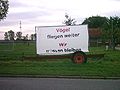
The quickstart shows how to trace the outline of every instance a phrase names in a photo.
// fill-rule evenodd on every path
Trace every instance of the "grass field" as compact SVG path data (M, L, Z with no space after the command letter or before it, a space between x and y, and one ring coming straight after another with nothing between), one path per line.
M36 52L36 50L35 43L28 43L30 44L26 43L16 43L12 44L11 46L11 43L9 47L8 48L8 44L5 46L2 45L0 48L0 59L3 60L21 60L23 56L35 56Z
M113 51L111 50L105 51L105 47L91 47L89 48L90 52L88 52L92 54L99 53L105 53L105 57L101 59L93 58L89 58L87 62L88 63L82 64L75 64L69 59L58 59L50 61L49 59L40 61L35 60L29 61L24 60L23 61L22 56L35 56L35 45L34 43L30 43L29 45L26 43L18 43L14 45L14 49L11 51L4 51L0 52L0 75L51 75L60 76L58 75L67 76L94 76L111 77L120 77L120 51Z

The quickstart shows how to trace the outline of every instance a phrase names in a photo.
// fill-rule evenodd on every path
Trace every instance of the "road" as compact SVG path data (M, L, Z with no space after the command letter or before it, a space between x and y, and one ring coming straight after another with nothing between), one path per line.
M54 78L16 78L0 77L0 90L120 90L120 80L111 80L95 79L70 79Z

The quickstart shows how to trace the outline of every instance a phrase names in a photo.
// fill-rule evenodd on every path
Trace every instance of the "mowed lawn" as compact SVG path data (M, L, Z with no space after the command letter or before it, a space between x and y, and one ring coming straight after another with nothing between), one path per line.
M5 48L5 50L0 51L0 75L48 75L53 76L51 75L58 76L93 76L110 77L120 77L120 51L113 51L111 50L105 51L105 47L104 46L100 47L90 47L89 50L90 52L86 54L92 53L90 54L101 53L105 53L105 57L100 59L98 58L88 58L88 59L87 63L83 64L78 64L72 63L71 59L58 59L50 60L52 59L38 60L25 60L21 57L26 56L35 56L36 54L36 48L34 43L15 43L13 49L9 51L4 51L8 48Z

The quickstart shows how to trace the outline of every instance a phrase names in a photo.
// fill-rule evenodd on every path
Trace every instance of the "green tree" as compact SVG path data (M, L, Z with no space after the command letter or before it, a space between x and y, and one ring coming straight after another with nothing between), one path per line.
M66 19L63 23L68 26L73 25L75 25L76 22L74 18L73 20L68 14L65 14L65 17Z
M112 49L115 50L115 46L119 43L120 43L120 18L117 16L113 17L110 17L107 21L106 25L104 27L104 37L109 40L110 40Z
M31 34L30 38L31 36L31 40L36 40L36 34Z
M16 35L17 39L15 40L21 40L22 38L22 32L17 32Z
M26 40L28 40L28 34L26 34L25 39Z
M9 40L14 40L15 34L13 33L15 32L11 30L7 32L9 33L8 34Z
M98 16L91 16L93 17L86 18L83 22L82 24L88 24L88 27L91 28L103 28L103 26L107 23L107 19L109 18Z
M28 34L25 35L27 36L22 36L23 39L21 40L27 41L28 39Z
M4 35L4 40L9 40L8 37L8 33L6 31Z
M0 21L5 18L7 13L8 13L9 3L8 5L8 0L0 0Z

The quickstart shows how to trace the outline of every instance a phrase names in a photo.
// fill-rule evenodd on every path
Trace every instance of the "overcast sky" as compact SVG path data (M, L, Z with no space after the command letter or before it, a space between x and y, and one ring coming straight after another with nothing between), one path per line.
M34 33L35 31L35 26L47 26L60 25L64 24L62 23L65 19L65 13L69 14L69 15L77 21L77 23L82 23L85 19L86 18L97 15L109 17L110 16L120 16L120 0L9 0L9 11L7 15L7 18L1 21L0 22L0 40L2 36L3 37L4 32L9 30L13 30L15 32L20 31L20 20L22 24L21 23L22 28L21 31L25 34L30 33Z

